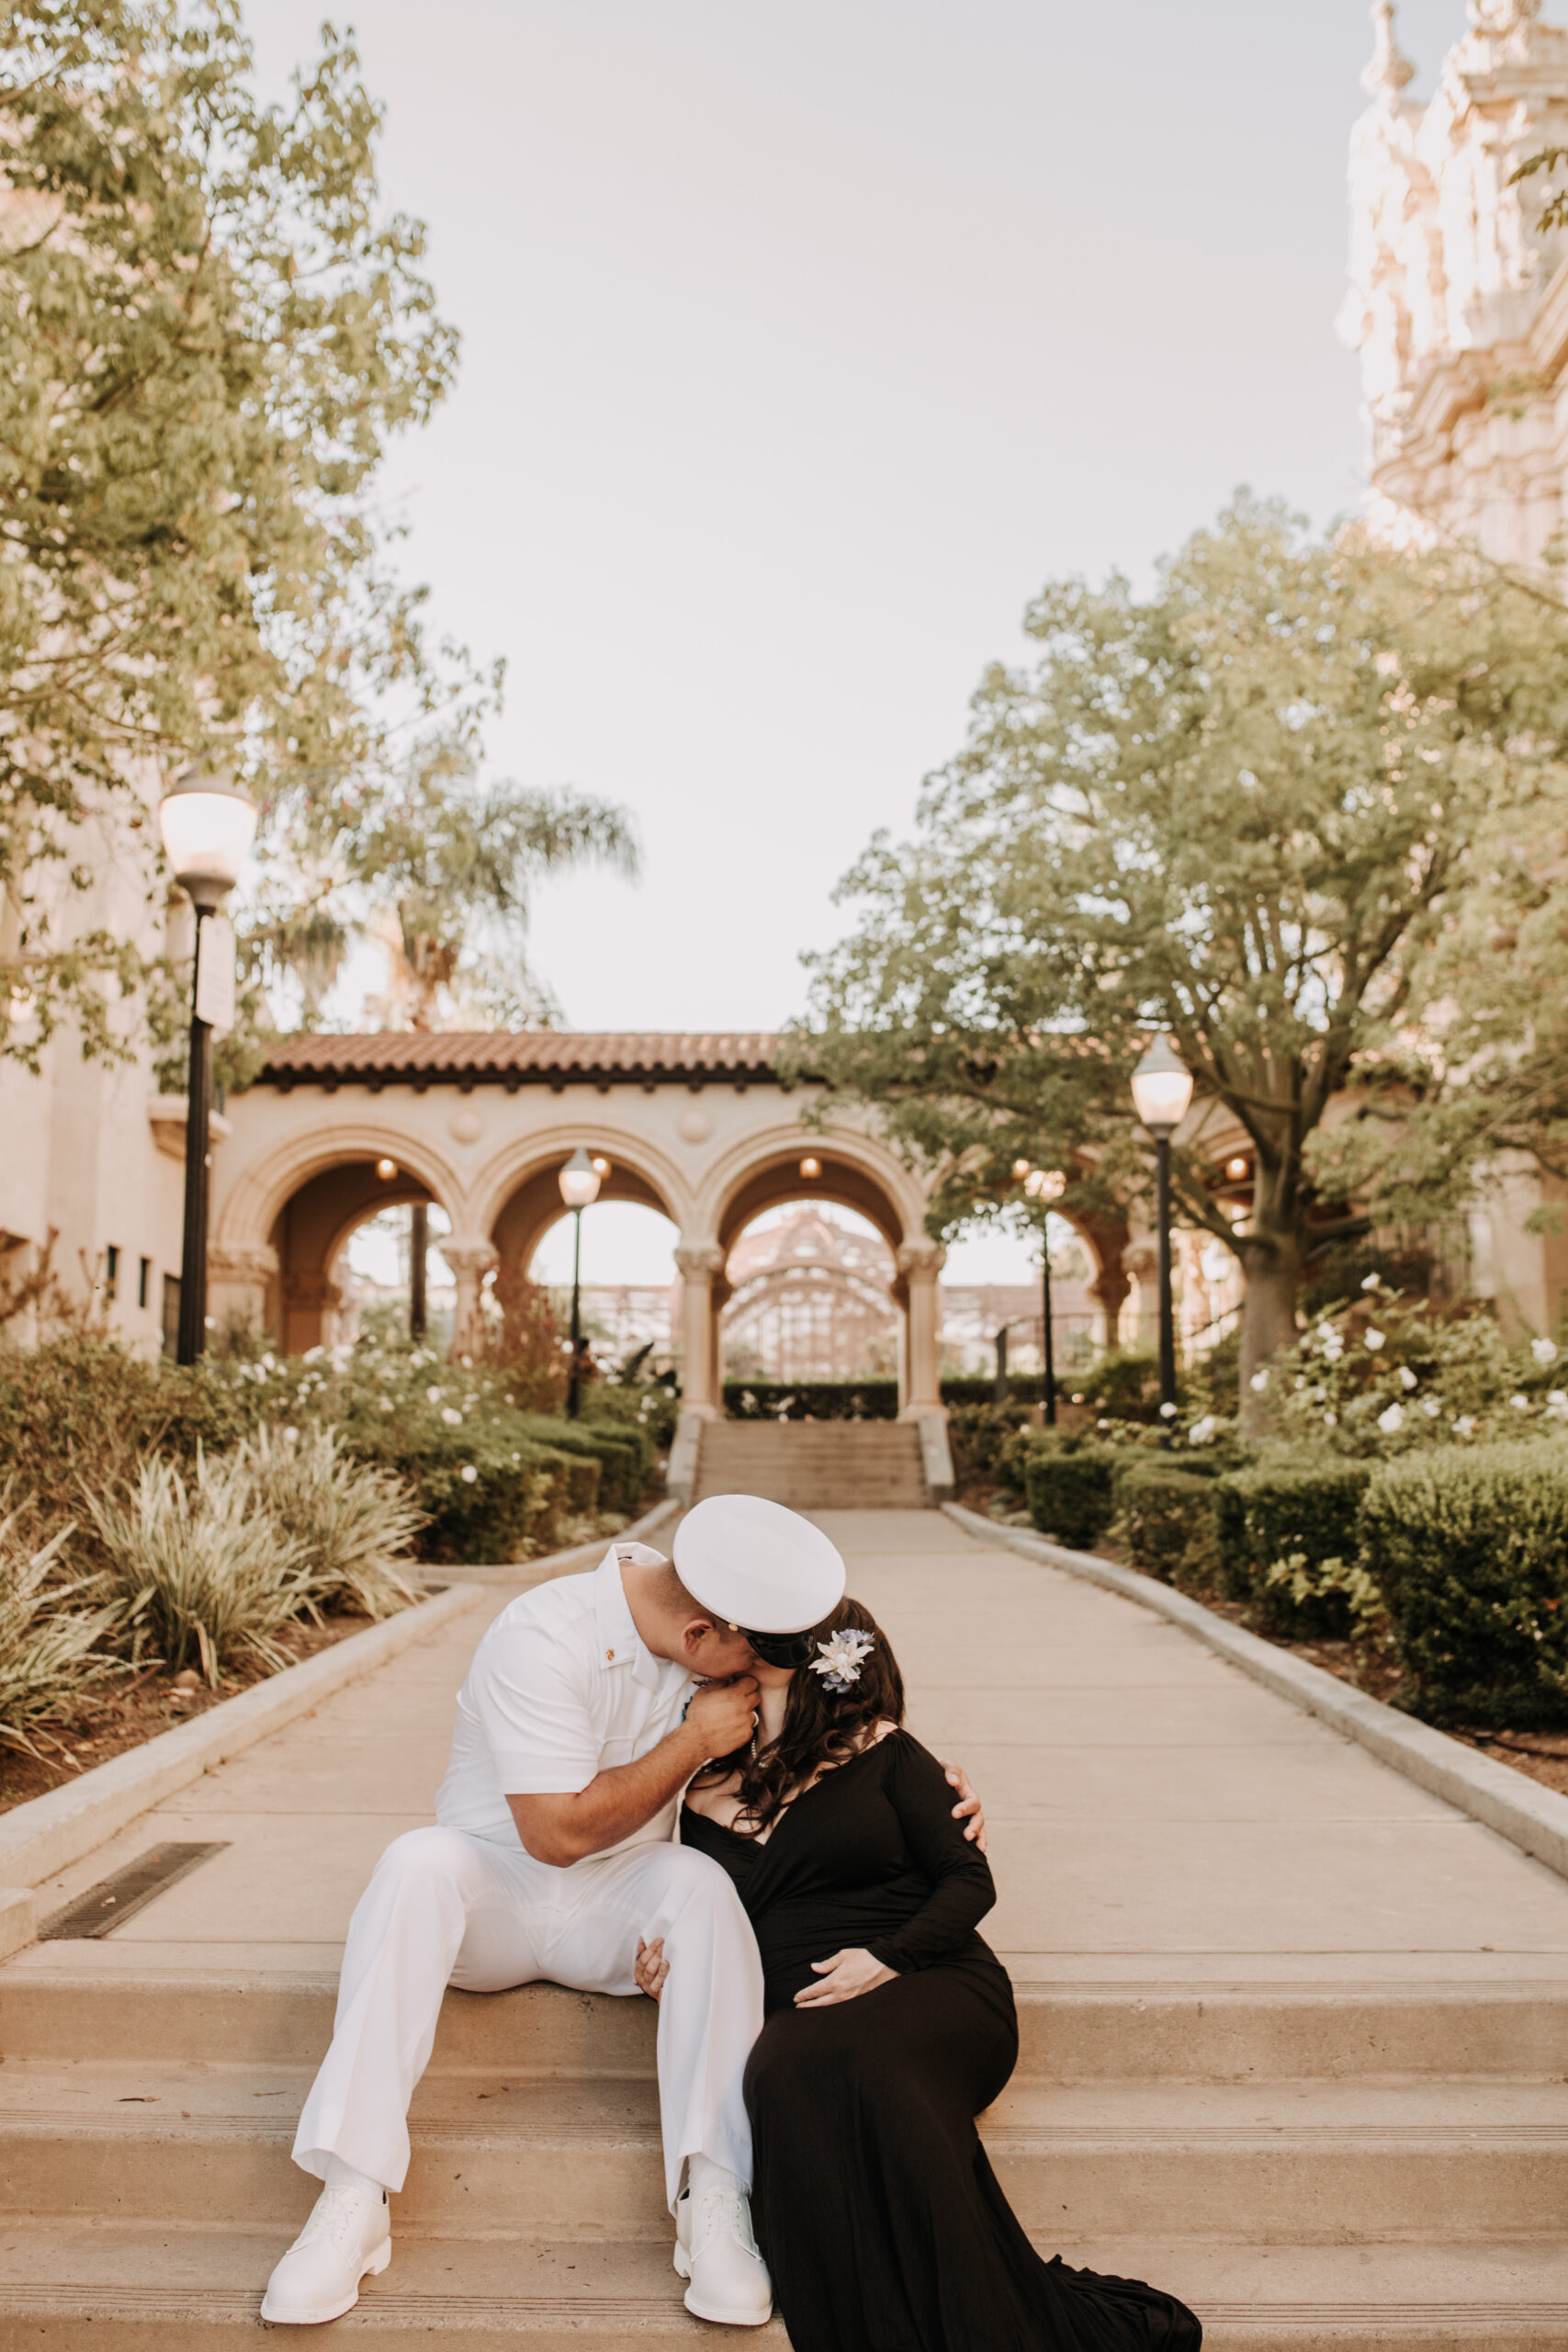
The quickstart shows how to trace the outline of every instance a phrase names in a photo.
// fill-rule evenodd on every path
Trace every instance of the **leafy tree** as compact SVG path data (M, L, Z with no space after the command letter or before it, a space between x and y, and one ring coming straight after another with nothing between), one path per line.
M423 228L379 209L374 163L380 112L361 85L353 45L325 28L321 56L280 107L256 101L236 0L10 0L0 39L0 1051L30 1062L61 1020L75 1022L89 1054L121 1050L127 1027L112 1003L146 974L121 925L89 927L85 896L107 862L145 890L153 870L148 806L164 777L203 758L236 763L265 805L325 807L339 824L368 775L394 764L376 696L402 692L399 726L467 688L437 678L420 629L419 597L388 577L364 494L391 431L423 421L451 382L456 345L420 270Z
M1133 1118L1128 1079L1152 1032L1168 1032L1198 1080L1199 1098L1174 1169L1179 1214L1232 1249L1246 1273L1242 1383L1294 1334L1297 1289L1311 1253L1365 1225L1321 1150L1330 1109L1366 1079L1399 1079L1407 1108L1422 1076L1419 1037L1437 950L1462 914L1492 812L1554 788L1567 632L1562 616L1459 559L1395 554L1352 530L1315 542L1281 508L1245 498L1163 566L1146 598L1122 580L1049 584L1025 616L1039 655L1031 669L991 668L976 695L967 747L928 783L912 842L878 836L840 889L859 910L852 935L815 963L812 1017L795 1051L845 1094L877 1105L896 1139L939 1177L932 1223L944 1231L1012 1196L1015 1159L1071 1170L1062 1209L1106 1213L1148 1185L1148 1151ZM1212 1189L1204 1136L1223 1112L1245 1131L1255 1172L1249 1216L1235 1224Z
M576 793L536 791L505 782L479 787L438 760L420 766L400 791L389 795L348 844L348 861L390 955L390 1012L416 1029L434 1028L444 996L477 1021L518 1025L552 1020L557 1011L547 987L527 966L525 939L532 891L540 878L586 862L599 860L634 879L639 868L636 834L625 809Z

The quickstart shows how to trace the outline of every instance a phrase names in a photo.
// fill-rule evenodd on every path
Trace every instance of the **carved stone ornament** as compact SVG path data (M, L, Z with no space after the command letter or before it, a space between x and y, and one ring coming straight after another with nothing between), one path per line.
M264 1243L214 1244L208 1245L208 1265L209 1281L265 1283L276 1276L279 1270L278 1254L271 1245Z
M1394 32L1394 7L1392 0L1374 0L1372 14L1374 35L1374 56L1361 74L1362 86L1374 97L1383 96L1394 102L1415 76L1416 67L1410 59L1399 49Z
M711 1280L723 1272L727 1262L727 1253L716 1245L680 1246L673 1252L676 1267L686 1280Z
M895 1255L898 1272L905 1277L925 1277L934 1280L945 1262L946 1251L942 1245L929 1238L920 1238L902 1243Z
M492 1243L486 1240L455 1241L443 1238L439 1244L440 1252L456 1277L480 1277L499 1264L499 1253Z

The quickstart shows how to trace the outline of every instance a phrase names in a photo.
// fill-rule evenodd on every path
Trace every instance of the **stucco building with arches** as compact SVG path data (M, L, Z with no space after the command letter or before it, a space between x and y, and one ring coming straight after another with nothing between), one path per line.
M807 1122L821 1090L783 1078L773 1037L753 1035L398 1033L299 1037L277 1046L252 1086L228 1104L229 1133L214 1158L209 1310L215 1322L269 1329L290 1353L333 1340L340 1295L333 1271L351 1233L387 1205L423 1201L440 1207L451 1226L440 1247L457 1283L456 1351L476 1338L483 1286L525 1274L543 1234L563 1214L558 1173L580 1144L609 1162L600 1198L637 1202L660 1210L676 1228L683 1411L698 1421L721 1413L720 1316L729 1294L727 1268L739 1236L763 1211L797 1200L829 1201L861 1214L890 1252L901 1417L919 1423L932 1474L945 1464L938 1349L941 1245L925 1231L926 1187L865 1120L836 1114L825 1127ZM1106 1342L1112 1342L1130 1283L1122 1264L1122 1233L1088 1234Z

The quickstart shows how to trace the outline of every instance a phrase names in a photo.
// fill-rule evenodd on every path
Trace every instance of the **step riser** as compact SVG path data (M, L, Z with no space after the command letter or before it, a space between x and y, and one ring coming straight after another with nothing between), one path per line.
M1455 1997L1434 1995L1214 1993L1186 1996L1030 1992L1020 1991L1021 2077L1061 2082L1184 2080L1222 2082L1418 2076L1441 2078L1568 2080L1568 1995L1498 1992ZM264 1989L82 1977L60 1982L11 1974L0 2005L0 2050L6 2060L310 2066L330 2041L336 1989L329 1981ZM653 2077L656 2020L651 2005L537 1984L491 1996L451 1992L445 2001L431 2073Z
M1568 2143L1494 2142L1479 2132L1436 2143L1418 2136L1325 2134L1321 2141L1186 2137L1155 2143L1080 2141L1066 2133L1020 2137L1003 2131L986 2135L998 2176L1021 2220L1031 2231L1083 2238L1207 2239L1222 2216L1229 2242L1345 2245L1550 2233L1568 2210ZM92 2222L298 2226L311 2201L310 2185L289 2161L290 2133L195 2129L184 2135L8 2128L0 2141L0 2212L14 2220L74 2217ZM658 2150L640 2137L543 2136L496 2141L464 2132L418 2132L407 2186L398 2203L398 2228L412 2233L593 2240L660 2239L668 2234Z

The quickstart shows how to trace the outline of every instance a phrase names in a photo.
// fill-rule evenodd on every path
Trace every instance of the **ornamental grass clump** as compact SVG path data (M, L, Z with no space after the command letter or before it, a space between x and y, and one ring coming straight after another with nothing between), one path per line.
M275 1636L292 1618L319 1615L312 1593L312 1567L305 1544L282 1533L269 1513L257 1508L252 1470L244 1462L200 1457L188 1482L170 1463L154 1459L142 1463L133 1487L112 1498L84 1489L88 1512L107 1561L103 1585L108 1598L121 1604L123 1631L135 1658L152 1656L174 1672L194 1665L215 1688L222 1667L244 1660L274 1672L294 1662Z
M318 1609L349 1607L376 1621L395 1613L420 1597L404 1572L413 1540L426 1521L401 1479L387 1468L355 1461L343 1452L336 1431L329 1428L283 1430L264 1427L237 1449L232 1460L235 1476L248 1476L254 1507L269 1517L279 1535L299 1545L307 1567L310 1601Z
M44 1721L71 1724L87 1693L107 1679L125 1672L124 1663L103 1647L122 1613L114 1603L102 1603L97 1579L62 1577L61 1553L72 1528L66 1525L42 1547L32 1548L19 1534L22 1513L18 1508L0 1521L0 1744L36 1756L40 1754L30 1735ZM95 1607L72 1606L82 1598L100 1600Z
M1403 1699L1430 1721L1524 1726L1568 1724L1568 1443L1527 1442L1465 1448L1433 1448L1384 1465L1370 1486L1360 1507L1361 1563L1379 1583L1406 1673Z

